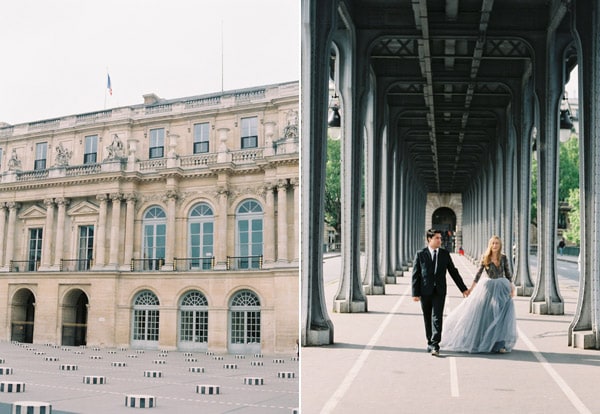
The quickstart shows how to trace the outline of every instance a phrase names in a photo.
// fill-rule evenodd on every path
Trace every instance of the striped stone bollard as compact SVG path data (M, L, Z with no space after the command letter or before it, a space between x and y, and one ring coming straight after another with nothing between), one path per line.
M294 361L299 361L299 357L295 356L294 356L289 360L296 362Z
M93 351L100 351L100 348L95 346L91 348Z
M213 356L213 359L216 360L222 360L225 358L222 356Z
M80 350L77 350L73 352L74 354L79 355L83 355L84 353L84 352Z
M187 357L186 359L185 357L185 362L197 362L198 360L197 358L191 357Z
M162 378L162 371L145 370L144 373L144 377L153 378Z
M285 360L283 359L274 359L271 361L275 364L284 364L285 362Z
M264 366L264 365L263 361L251 361L251 366Z
M12 403L12 414L51 414L52 410L52 405L46 402L30 401L19 401Z
M46 361L54 362L59 360L59 358L55 356L46 356L45 358L45 362Z
M153 360L154 365L155 364L162 365L166 364L166 360L158 359L160 360Z
M299 408L295 408L292 410L292 414L300 414L300 412Z
M25 390L25 384L24 382L14 381L1 381L0 384L0 392L15 393L24 392Z
M207 351L206 354L208 356L214 356L214 352L210 351Z
M235 355L235 359L245 359L245 355Z
M115 350L108 350L107 353L113 355L117 353L117 351Z
M0 367L0 375L12 375L13 373L13 368L9 367Z
M144 354L145 352L145 350L141 349L139 349L134 351L138 354Z
M47 353L43 351L36 351L35 350L34 355L44 355Z
M92 355L91 354L90 359L94 360L98 360L102 359L102 356L100 355Z
M194 355L190 352L186 352L182 355L184 355L184 357L191 357Z
M295 373L293 372L278 372L278 378L290 379L295 378Z
M111 366L116 367L126 367L126 362L117 361L113 361L112 363L111 361Z
M129 349L125 347L119 347L119 349L118 347L119 351L126 351Z
M245 377L244 380L244 384L247 385L264 385L264 379L260 377Z
M0 358L0 364L4 364L5 363L5 359L4 358Z
M60 370L67 371L73 371L78 370L78 365L72 364L61 364L60 366Z
M126 395L125 404L126 407L137 408L152 408L156 406L156 397L148 395Z
M189 372L196 373L203 373L205 372L205 368L203 367L189 367Z
M166 353L160 353L156 356L159 358L164 358L168 357L168 354Z
M85 345L80 345L79 348L82 349L87 349L87 346Z
M100 384L105 384L107 379L103 376L89 375L83 377L83 383L86 384L91 384L95 385Z
M224 364L223 367L225 369L238 369L238 365L236 364Z
M261 353L256 353L255 355L254 353L254 358L263 358L263 354Z
M130 354L126 356L129 358L138 358L138 355L136 354Z
M220 386L216 385L196 385L196 393L203 394L211 395L215 395L220 393Z

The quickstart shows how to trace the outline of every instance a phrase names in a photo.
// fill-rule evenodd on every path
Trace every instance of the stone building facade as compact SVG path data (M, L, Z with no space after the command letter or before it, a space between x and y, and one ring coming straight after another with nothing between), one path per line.
M298 335L298 224L299 188L298 81L208 95L166 100L149 93L142 104L16 125L0 124L0 339L20 342L210 351L284 353L293 351Z

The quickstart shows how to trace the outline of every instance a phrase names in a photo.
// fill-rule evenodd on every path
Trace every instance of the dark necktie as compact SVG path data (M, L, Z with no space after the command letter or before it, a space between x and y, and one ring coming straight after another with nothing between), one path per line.
M434 270L434 274L437 270L437 250L436 248L433 252L433 258Z

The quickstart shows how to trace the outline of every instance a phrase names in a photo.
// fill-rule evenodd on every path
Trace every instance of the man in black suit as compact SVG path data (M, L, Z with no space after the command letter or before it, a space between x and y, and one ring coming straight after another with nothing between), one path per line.
M439 356L439 344L441 340L443 312L447 290L446 277L447 270L464 297L468 297L469 292L452 260L448 251L440 248L442 241L441 230L429 229L426 234L428 246L416 254L412 272L412 295L414 301L420 301L423 313L427 340L428 341L427 352L434 356Z

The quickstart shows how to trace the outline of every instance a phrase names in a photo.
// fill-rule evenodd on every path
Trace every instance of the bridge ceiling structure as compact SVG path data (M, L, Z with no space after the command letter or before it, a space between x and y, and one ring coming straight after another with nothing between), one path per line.
M481 166L486 163L498 147L499 137L506 132L506 114L514 97L514 89L509 85L521 85L523 80L532 73L533 52L525 39L529 36L544 35L550 14L549 2L545 0L357 0L349 2L357 36L368 42L368 60L370 69L376 77L380 96L379 105L387 105L390 119L386 120L394 139L398 139L407 156L412 160L412 168L422 180L427 192L441 192L460 193L466 191Z

